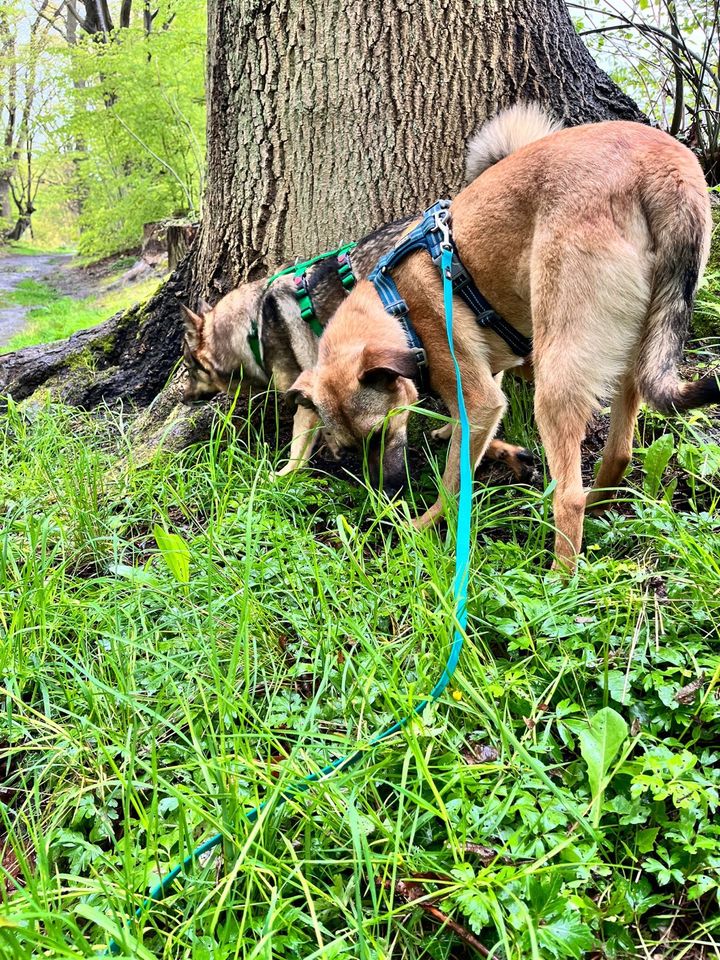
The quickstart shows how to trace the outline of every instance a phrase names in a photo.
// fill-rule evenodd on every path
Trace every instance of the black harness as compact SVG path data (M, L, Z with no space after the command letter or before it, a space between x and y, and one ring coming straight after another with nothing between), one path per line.
M397 319L403 329L409 347L417 360L420 385L427 388L428 371L426 351L410 320L409 309L390 274L390 270L411 253L424 248L437 266L440 270L443 248L452 250L452 264L449 277L453 290L472 311L478 324L490 329L503 339L518 357L527 357L532 351L532 341L523 335L497 313L480 292L460 258L453 240L450 225L450 200L442 199L426 210L419 225L379 260L368 279L373 283L386 311Z

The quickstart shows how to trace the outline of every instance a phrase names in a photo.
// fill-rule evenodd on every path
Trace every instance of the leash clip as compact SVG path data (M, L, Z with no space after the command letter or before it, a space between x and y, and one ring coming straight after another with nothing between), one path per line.
M439 209L435 210L433 214L434 230L441 234L440 247L441 250L452 250L452 246L449 221L450 217L449 209L446 205Z
M415 347L410 349L415 359L421 379L428 367L427 355L425 349L422 347Z

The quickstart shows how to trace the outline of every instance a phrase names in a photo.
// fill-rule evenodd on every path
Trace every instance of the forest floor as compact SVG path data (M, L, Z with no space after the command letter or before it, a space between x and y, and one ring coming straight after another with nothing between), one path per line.
M124 280L126 274L137 261L137 256L125 254L90 265L83 264L73 253L36 251L30 248L0 249L0 352L15 350L25 346L62 339L79 330L98 324L117 311L126 309L148 298L162 279L163 270L147 271L139 279Z
M25 304L13 300L9 295L15 294L22 284L28 282L43 283L56 277L60 267L72 260L72 254L38 253L5 253L0 250L0 348L6 344L23 329L29 307Z
M468 636L457 674L440 702L350 770L327 779L282 809L272 801L254 827L244 812L406 715L436 682L452 634L453 504L446 529L417 532L405 521L433 497L444 449L416 437L408 502L394 507L349 478L313 469L274 482L270 475L287 452L277 444L278 400L270 393L236 428L222 420L208 443L136 467L125 412L105 409L101 417L49 403L26 412L13 404L0 424L0 635L0 691L6 705L0 793L0 957L91 957L114 936L122 957L215 960L274 957L463 960L481 945L508 960L635 958L706 960L720 958L720 698L720 446L709 440L718 422L700 411L675 422L646 412L637 433L635 464L616 511L585 523L586 547L576 575L567 583L548 570L552 528L551 497L531 413L531 388L513 383L505 434L535 451L541 473L539 486L515 485L483 468L475 488ZM218 831L224 844L137 925L124 925L151 885L200 841Z

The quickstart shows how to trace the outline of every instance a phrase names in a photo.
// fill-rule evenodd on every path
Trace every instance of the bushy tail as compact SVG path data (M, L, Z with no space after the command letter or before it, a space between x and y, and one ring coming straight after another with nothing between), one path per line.
M677 371L691 319L695 293L708 257L712 222L705 184L698 166L697 178L681 177L662 177L661 186L646 187L643 202L656 253L651 292L651 301L636 360L636 382L643 398L662 413L669 413L720 402L720 371L692 382L681 382Z
M470 183L486 169L527 144L540 139L562 128L563 124L535 103L520 103L503 111L480 127L468 141L466 163L466 183Z

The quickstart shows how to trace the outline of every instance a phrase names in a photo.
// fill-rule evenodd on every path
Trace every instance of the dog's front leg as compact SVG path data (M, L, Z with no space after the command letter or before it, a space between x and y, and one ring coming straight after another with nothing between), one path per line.
M488 369L484 378L481 372L472 391L465 394L465 402L471 431L470 440L470 456L473 467L484 455L506 409L506 400L499 385L493 379ZM443 479L443 487L448 494L456 494L459 488L460 470L460 427L456 425L451 437ZM413 522L418 530L433 525L442 517L444 509L442 497L440 496L433 506ZM457 412L451 408L452 416L456 418Z
M302 406L298 406L295 413L293 423L293 433L291 441L288 464L272 476L277 477L284 476L302 467L308 462L316 442L318 434L319 418L315 410Z

